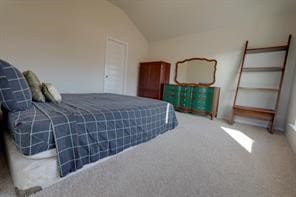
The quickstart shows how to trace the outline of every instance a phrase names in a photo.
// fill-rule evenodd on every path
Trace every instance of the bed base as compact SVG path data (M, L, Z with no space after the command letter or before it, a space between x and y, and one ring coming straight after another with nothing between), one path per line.
M36 186L25 190L21 190L16 187L15 188L15 192L17 197L26 197L36 193L42 190L42 187L38 186Z
M4 137L5 143L6 156L8 163L9 168L13 183L15 187L15 192L17 197L26 197L38 192L39 192L45 188L54 184L64 179L69 178L78 173L82 171L90 168L93 166L98 165L103 162L111 158L130 150L136 146L130 147L115 155L108 156L97 161L86 165L82 168L62 178L59 175L57 169L58 169L56 157L34 160L23 157L23 155L17 151L16 147L12 142L9 135L5 133ZM42 179L46 176L41 177L37 176L37 177L32 176L31 179L33 179L30 184L25 184L27 180L28 172L25 173L21 171L17 171L17 169L23 169L28 167L28 163L39 162L44 162L39 165L46 163L51 165L47 165L45 169L36 167L35 173L39 173L38 174L46 172L50 172L43 181L39 180ZM35 169L33 165L32 169Z

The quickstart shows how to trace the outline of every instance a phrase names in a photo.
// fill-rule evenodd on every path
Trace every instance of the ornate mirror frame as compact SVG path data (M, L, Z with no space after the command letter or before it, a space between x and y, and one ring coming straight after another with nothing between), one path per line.
M216 75L217 60L213 59L201 58L189 58L191 59L186 59L182 61L178 61L176 64L175 73L175 77L174 79L177 84L183 86L199 86L208 87L215 83L216 79L215 75ZM178 72L178 68L179 64L180 64L184 63L188 61L192 61L193 60L197 60L206 61L211 63L215 63L214 64L213 81L209 83L198 83L200 82L194 83L183 83L178 81L177 78Z

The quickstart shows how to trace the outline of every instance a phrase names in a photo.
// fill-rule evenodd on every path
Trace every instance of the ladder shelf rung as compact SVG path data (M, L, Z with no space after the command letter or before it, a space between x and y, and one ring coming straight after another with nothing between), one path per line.
M273 120L275 115L275 110L268 109L262 108L251 107L235 105L233 107L233 111L234 115L245 117L254 118L264 120Z
M279 51L284 51L288 49L288 46L286 45L282 46L276 46L272 47L258 48L250 48L246 50L246 52L247 54L256 53L274 52Z
M281 71L284 69L281 67L246 67L241 70L244 72L276 72Z
M258 112L271 114L275 114L275 110L264 108L260 108L254 107L244 106L236 105L235 104L234 109L246 110L247 111Z
M249 90L264 91L279 91L279 89L275 88L262 88L248 87L239 87L239 89L245 90Z

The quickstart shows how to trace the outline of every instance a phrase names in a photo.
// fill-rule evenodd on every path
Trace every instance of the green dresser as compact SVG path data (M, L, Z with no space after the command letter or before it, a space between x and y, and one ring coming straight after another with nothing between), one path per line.
M175 108L179 105L180 99L180 95L179 97L180 91L180 86L168 84L166 84L165 83L164 88L163 100L168 102L172 104Z
M216 118L217 114L220 88L216 87L206 87L186 86L182 86L171 84L164 84L164 91L163 100L173 104L176 110L184 112L199 113L210 115L211 119L215 116Z
M181 109L185 111L186 111L190 110L191 106L191 101L190 97L191 99L192 88L188 86L187 87L185 86L181 86L180 89L180 101L178 106L176 107Z

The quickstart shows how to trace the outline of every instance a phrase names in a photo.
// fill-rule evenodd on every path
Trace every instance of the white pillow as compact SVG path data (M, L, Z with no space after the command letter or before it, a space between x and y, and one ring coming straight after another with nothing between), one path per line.
M43 83L42 86L42 91L44 95L48 101L53 102L60 103L62 100L62 98L59 92L58 91L52 84L48 83Z

